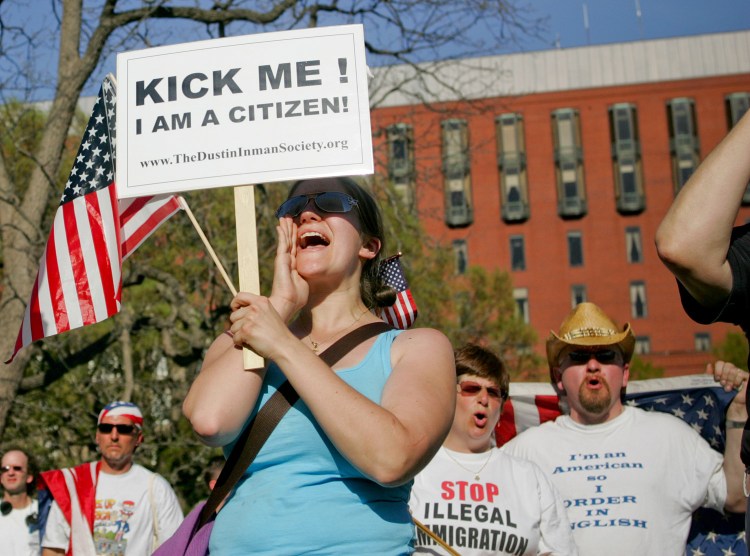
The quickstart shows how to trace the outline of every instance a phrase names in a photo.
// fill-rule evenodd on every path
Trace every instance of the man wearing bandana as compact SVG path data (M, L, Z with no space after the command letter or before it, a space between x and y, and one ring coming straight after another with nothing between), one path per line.
M174 492L164 478L133 462L133 454L143 441L143 415L134 403L117 401L108 405L100 412L97 425L96 442L102 455L99 461L82 464L74 468L43 472L40 477L42 484L53 499L45 525L42 544L44 556L65 555L85 556L104 555L147 556L174 532L182 521L183 514Z

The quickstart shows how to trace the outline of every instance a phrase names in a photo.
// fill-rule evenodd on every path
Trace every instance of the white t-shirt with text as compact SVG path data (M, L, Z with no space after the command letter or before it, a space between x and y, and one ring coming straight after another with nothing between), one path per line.
M93 537L97 555L148 556L156 546L170 537L182 521L183 513L173 490L164 478L136 464L127 473L115 475L100 472L97 485L95 517ZM53 503L50 512L42 545L46 547L67 549L70 533L70 528L57 504Z

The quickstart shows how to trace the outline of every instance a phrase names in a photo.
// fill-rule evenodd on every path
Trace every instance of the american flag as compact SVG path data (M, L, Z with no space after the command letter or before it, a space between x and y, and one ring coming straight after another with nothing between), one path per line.
M692 427L716 450L723 454L725 439L724 425L726 409L734 396L733 392L727 393L716 383L711 375L699 374L672 378L631 381L627 385L626 403L650 411L659 411L669 413L685 421ZM543 383L511 383L509 399L504 406L500 421L495 429L497 444L501 445L524 430L555 418L566 411L565 404L560 402L551 384ZM727 556L748 554L744 536L744 514L724 516L713 510L702 508L694 513L685 556Z
M413 325L417 317L418 311L402 269L400 261L401 252L382 261L379 270L379 274L383 282L392 287L398 292L396 302L390 307L382 308L380 317L393 326L399 329L406 329Z
M114 184L115 164L115 114L116 88L113 76L108 75L102 84L57 211L12 355L6 362L10 362L21 348L36 340L107 319L119 311L121 298L121 263L163 222L180 208L176 196L148 197L118 201Z

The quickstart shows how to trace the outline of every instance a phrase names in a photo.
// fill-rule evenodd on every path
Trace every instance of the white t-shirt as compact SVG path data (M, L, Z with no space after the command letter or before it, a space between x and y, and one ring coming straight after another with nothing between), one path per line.
M509 554L534 556L546 552L559 556L577 555L561 498L544 474L534 463L510 456L497 449L477 454L454 452L442 447L427 467L415 477L409 503L411 514L463 556L483 556ZM448 554L445 550L418 528L414 552L424 554Z
M33 499L27 508L11 510L9 514L0 516L0 551L3 555L12 556L39 556L40 552L39 532L37 524L26 524L26 518L38 512L38 505L37 500Z
M156 544L160 544L170 537L182 521L183 515L174 491L164 478L138 465L133 465L127 473L115 475L100 472L97 485L94 530L94 542L97 555L149 556ZM42 547L67 549L70 535L70 528L56 502L51 506ZM156 540L154 535L156 525Z
M535 461L562 494L576 543L582 556L631 556L635 554L667 556L684 554L693 511L702 506L723 511L726 495L726 482L722 467L723 459L696 431L679 419L667 414L625 406L623 413L610 421L597 425L582 425L565 416L526 431L503 446L504 452Z

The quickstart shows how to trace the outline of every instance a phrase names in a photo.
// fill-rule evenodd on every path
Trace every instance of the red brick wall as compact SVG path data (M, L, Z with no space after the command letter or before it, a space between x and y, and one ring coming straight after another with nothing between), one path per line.
M621 324L629 320L637 336L650 336L652 355L643 358L665 368L667 375L700 372L712 355L694 352L694 333L709 332L714 346L722 341L727 331L740 329L719 323L705 328L690 321L682 311L673 277L659 261L653 243L656 228L674 198L665 101L682 96L694 98L702 160L727 132L724 98L725 94L750 90L750 74L670 82L485 99L480 107L461 103L438 106L445 113L413 106L375 109L372 116L377 161L383 161L384 127L393 123L406 122L413 126L417 169L417 200L419 214L429 234L444 241L447 249L454 238L467 240L470 264L478 264L489 269L510 269L509 237L523 234L526 252L526 271L511 272L515 286L529 288L531 322L540 337L537 350L543 354L543 341L551 328L557 328L571 307L570 290L571 284L586 284L588 299L600 305ZM647 209L640 214L623 216L616 212L610 148L608 106L622 101L636 104ZM507 225L501 220L494 119L497 113L519 111L524 118L531 217L524 223ZM557 214L557 199L550 113L555 109L568 107L578 109L580 117L588 214L581 219L563 220ZM444 223L444 202L441 170L440 121L449 117L467 118L469 127L474 222L466 228L450 229ZM639 264L627 264L625 249L625 227L639 226L643 237L644 261ZM632 279L646 282L648 318L631 319L629 289ZM566 233L576 229L583 234L584 266L577 268L568 267ZM741 208L738 223L750 217L750 208Z

